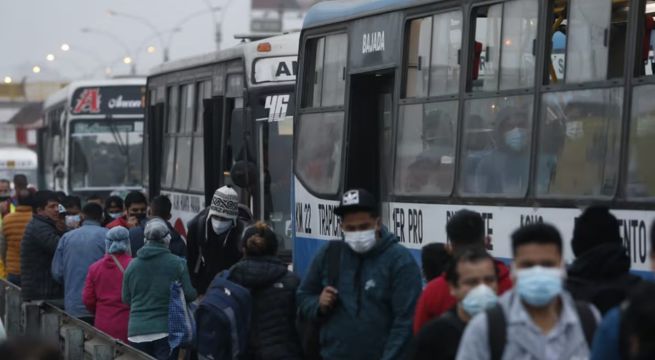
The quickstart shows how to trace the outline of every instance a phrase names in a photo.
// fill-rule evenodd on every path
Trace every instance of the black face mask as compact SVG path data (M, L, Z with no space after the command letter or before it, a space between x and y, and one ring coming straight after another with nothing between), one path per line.
M135 215L139 222L141 222L146 219L146 214L139 214Z

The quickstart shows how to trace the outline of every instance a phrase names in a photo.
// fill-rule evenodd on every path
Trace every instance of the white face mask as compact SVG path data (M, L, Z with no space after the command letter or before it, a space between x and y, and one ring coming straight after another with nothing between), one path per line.
M345 241L351 248L354 251L358 253L365 253L372 249L376 242L376 232L375 228L370 230L349 232L343 231Z
M233 223L233 221L231 220L220 220L215 218L211 218L211 223L213 231L218 235L220 235L229 230Z

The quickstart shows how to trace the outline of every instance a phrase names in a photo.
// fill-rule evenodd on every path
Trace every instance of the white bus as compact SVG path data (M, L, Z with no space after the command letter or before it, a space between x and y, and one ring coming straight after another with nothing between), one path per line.
M242 204L248 207L256 218L269 222L284 242L280 247L283 253L290 254L291 192L291 161L293 128L294 90L297 66L298 33L283 35L242 43L234 47L205 55L164 64L153 70L148 78L147 157L144 161L147 187L151 197L161 193L169 196L173 204L173 224L181 234L186 234L186 223L210 202L214 191L222 185L233 185L240 195Z
M655 164L650 158L655 142L655 81L648 56L653 39L655 1L599 0L482 0L436 1L387 0L318 2L306 15L300 41L300 57L294 144L294 270L304 274L315 252L327 240L341 238L339 220L332 212L344 190L362 186L380 198L384 223L419 260L420 247L431 242L446 242L445 225L451 214L465 207L480 212L485 220L487 233L492 239L492 254L500 259L511 259L510 233L524 224L540 221L556 224L565 240L571 238L574 221L581 208L593 203L609 206L620 222L623 241L629 251L633 271L649 271L649 230L655 215ZM573 256L567 240L565 254L570 261Z
M142 164L144 116L143 100L145 95L145 79L141 78L118 79L74 82L49 97L44 104L44 127L38 132L38 152L40 160L40 188L44 188L84 196L94 194L105 196L115 191L143 190Z
M11 182L16 174L22 174L26 176L29 184L36 185L38 164L37 156L36 152L28 148L16 147L0 147L0 179L5 179Z

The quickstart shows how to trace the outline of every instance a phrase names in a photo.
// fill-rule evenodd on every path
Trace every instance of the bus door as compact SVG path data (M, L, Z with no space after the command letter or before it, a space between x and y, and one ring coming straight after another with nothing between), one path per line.
M284 261L291 262L291 250L292 246L290 233L291 229L291 183L292 165L291 156L293 149L293 126L294 104L293 89L289 88L275 93L267 92L253 96L252 109L255 120L255 130L257 149L257 171L258 182L256 190L256 203L260 206L255 206L256 216L270 224L280 240L279 249L280 255Z
M345 163L346 171L344 189L363 188L369 191L380 200L382 194L386 193L386 179L389 179L391 152L392 96L393 92L394 72L377 72L372 74L352 75L350 83L349 116L349 128Z

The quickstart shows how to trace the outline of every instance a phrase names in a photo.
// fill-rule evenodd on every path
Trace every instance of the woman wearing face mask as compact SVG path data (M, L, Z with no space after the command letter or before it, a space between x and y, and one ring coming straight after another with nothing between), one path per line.
M498 281L497 268L492 257L483 249L469 249L460 254L451 262L446 271L446 277L451 293L458 301L457 305L442 316L427 323L416 336L412 348L412 353L409 359L418 360L446 360L455 359L460 341L466 326L472 317L496 305L498 300L497 292L498 288Z
M235 190L227 185L216 190L210 206L195 217L188 223L187 248L187 261L193 284L200 294L204 294L211 281L221 271L229 268L242 258L241 234L248 224L239 218L238 195Z
M492 194L514 194L522 192L527 186L529 172L529 147L531 132L530 117L526 111L518 108L508 107L500 111L497 116L495 137L496 149L485 155L480 161L475 171L476 184L475 191Z

